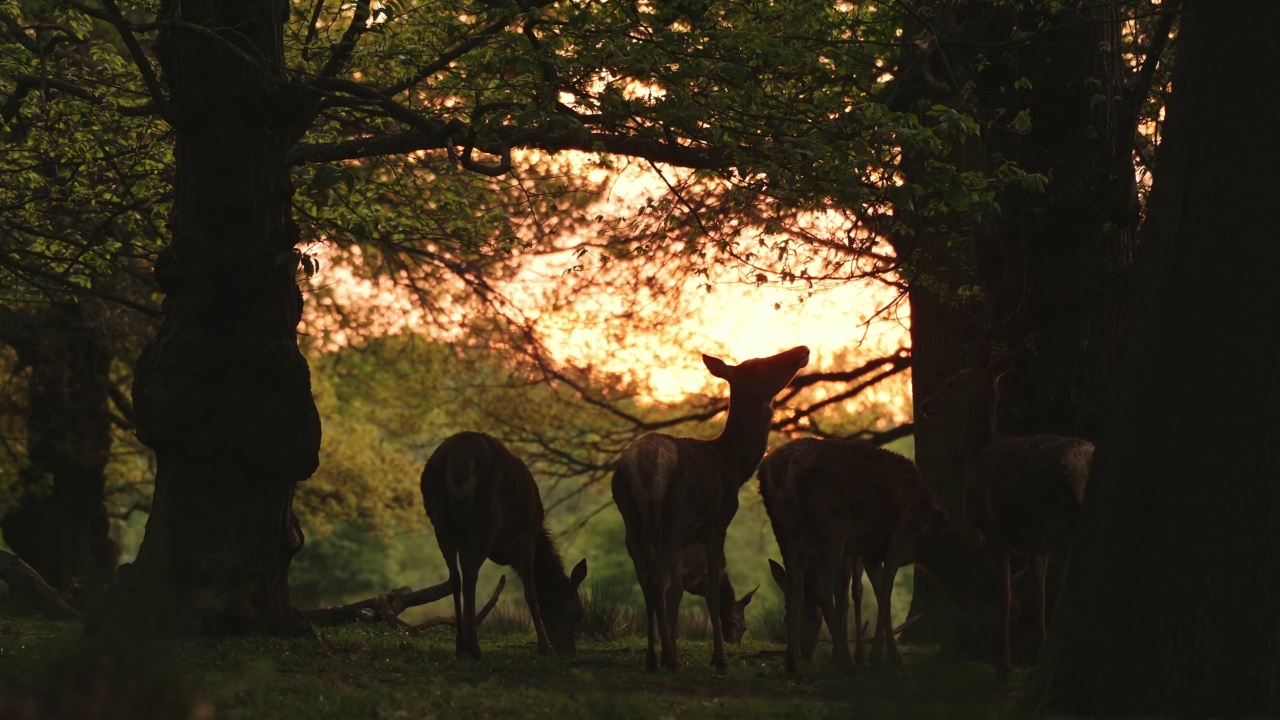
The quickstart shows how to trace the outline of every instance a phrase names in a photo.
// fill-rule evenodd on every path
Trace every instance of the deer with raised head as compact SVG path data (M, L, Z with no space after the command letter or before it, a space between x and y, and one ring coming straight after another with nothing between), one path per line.
M720 564L721 569L719 585L720 623L725 642L736 644L740 643L748 629L745 616L745 611L759 587L753 589L738 600L728 575L725 562L722 557ZM682 571L682 587L688 593L706 598L707 592L706 582L707 572L705 549L701 546L695 545L681 550L679 560Z
M790 584L785 591L788 640L786 670L796 672L801 658L811 653L817 614L811 608L817 606L833 640L833 663L845 670L856 665L848 650L847 622L851 583L859 560L865 568L879 607L872 644L871 662L878 665L886 647L891 663L901 663L890 620L891 595L898 568L912 561L931 576L956 600L959 606L980 621L994 624L999 594L999 581L984 562L979 548L936 503L922 475L911 460L863 441L807 438L789 442L766 457L759 468L760 490L784 558L783 578Z
M729 381L729 407L722 434L710 440L677 437L656 433L645 434L629 446L616 464L611 491L624 520L627 548L633 561L645 602L648 633L647 667L652 670L658 667L657 645L661 645L663 668L677 670L676 630L683 587L680 553L685 547L703 547L707 578L722 577L726 531L738 508L738 491L754 472L765 451L772 418L772 400L809 361L809 349L802 346L768 357L748 360L735 366L704 354L703 361L711 375ZM719 669L726 668L719 582L707 582L705 594L713 638L712 664Z
M996 671L1003 677L1011 671L1010 618L1012 599L1010 562L1012 553L1027 554L1032 578L1031 627L1035 652L1039 650L1046 633L1046 584L1050 556L1065 570L1094 451L1094 444L1079 438L1049 434L1003 437L997 429L998 384L1001 376L1010 370L1023 350L1021 345L987 361L975 364L948 379L940 391L920 404L922 418L960 417L964 424L963 458L966 476L965 515L982 535L987 556L1002 578L1002 621L996 648Z
M537 486L527 466L499 441L481 432L463 432L447 438L428 459L420 479L425 510L432 522L440 550L447 565L454 600L456 652L459 656L480 657L475 604L478 572L486 559L514 568L520 578L541 653L574 654L575 646L574 630L585 614L578 590L587 573L586 560L580 561L568 575L544 522L544 510Z

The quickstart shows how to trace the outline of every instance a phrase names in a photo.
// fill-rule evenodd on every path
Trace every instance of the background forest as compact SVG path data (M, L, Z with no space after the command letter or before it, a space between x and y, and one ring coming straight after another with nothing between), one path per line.
M969 417L922 418L919 406L961 371L1018 348L991 421L1004 437L1057 432L1098 445L1067 575L1056 582L1050 638L1012 688L1022 710L1201 717L1280 713L1276 462L1279 332L1267 203L1277 184L1265 168L1278 154L1249 74L1274 66L1264 34L1277 18L1273 4L1163 0L836 2L533 0L0 0L0 526L4 547L48 583L60 614L90 635L217 639L313 636L305 610L438 583L446 576L417 488L424 461L445 437L469 428L497 436L531 467L565 561L590 560L586 595L626 610L610 631L637 631L639 591L608 486L616 458L646 431L712 438L724 424L727 388L702 368L701 352L737 362L806 343L814 358L776 400L769 447L800 437L860 438L915 458L941 508L963 517ZM984 685L978 699L954 689L989 675L979 648L949 597L918 572L899 573L894 622L918 616L902 637L935 663L897 671L890 693L934 682L936 703L963 702L985 716L1008 703L1009 685ZM773 678L783 603L765 559L781 557L753 479L743 487L726 554L739 594L759 585L744 664ZM556 688L606 667L528 669L507 658L497 671ZM852 685L828 677L781 691L781 703L809 694L847 710ZM198 645L196 662L227 668L281 648ZM5 613L22 615L26 576L5 559ZM341 652L382 654L386 639L321 634ZM511 588L485 627L520 625L524 606ZM396 663L438 662L435 645L403 646ZM640 672L639 655L604 656L609 672ZM411 622L452 612L447 600L403 613ZM687 635L697 637L702 601L686 597ZM253 716L240 692L214 704ZM685 697L677 685L646 687L646 697ZM69 630L38 626L17 631L67 640ZM1208 256L1232 260L1231 273L1203 268ZM486 565L484 596L505 570Z

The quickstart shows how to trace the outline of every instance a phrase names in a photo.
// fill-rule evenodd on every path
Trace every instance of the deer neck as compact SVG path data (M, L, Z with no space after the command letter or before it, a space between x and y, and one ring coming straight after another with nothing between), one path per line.
M981 581L984 566L980 546L957 528L944 515L938 515L933 526L920 537L913 550L913 560L934 579L958 602L982 596L984 592Z
M755 470L766 450L769 430L772 422L772 404L768 401L759 404L744 402L735 403L731 395L725 427L720 435L712 441L726 459L731 471L731 477L741 484L747 480Z
M998 436L997 423L997 391L993 388L988 392L981 394L970 407L964 422L963 450L966 462L971 465L976 459Z
M557 550L547 530L544 528L537 533L535 540L534 565L533 571L539 600L556 597L563 593L569 584L569 580L565 572L562 559Z

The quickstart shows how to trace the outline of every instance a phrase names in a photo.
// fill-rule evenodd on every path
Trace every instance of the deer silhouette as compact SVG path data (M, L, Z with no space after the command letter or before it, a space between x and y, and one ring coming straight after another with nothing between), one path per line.
M890 614L892 589L898 568L912 561L937 580L973 618L993 627L1000 590L997 577L983 561L979 546L937 505L922 475L910 459L861 441L805 438L785 444L765 458L759 467L760 490L784 559L784 568L774 569L780 583L786 581L787 671L796 673L800 659L811 657L817 630L817 606L833 640L833 664L850 671L856 664L849 652L847 627L850 587L860 562L865 568L878 604L876 631L872 641L871 662L878 665L886 648L891 662L901 661L892 630ZM854 607L859 631L855 650L861 663L860 601Z
M1011 670L1010 615L1013 604L1010 578L1011 553L1027 554L1032 578L1031 627L1035 652L1040 648L1046 633L1046 586L1049 558L1055 557L1064 573L1094 452L1094 444L1079 438L1051 434L1005 437L996 428L1000 377L1010 370L1025 348L1020 346L964 370L948 379L940 391L920 404L923 418L958 417L964 422L963 459L966 473L965 516L982 535L987 557L1002 577L1002 621L995 649L997 673L1006 677Z
M683 593L683 574L680 567L680 551L690 546L703 546L707 578L719 578L723 569L725 533L738 507L738 490L750 478L763 455L772 418L772 400L809 361L809 349L802 346L768 357L748 360L735 366L704 354L703 361L711 375L730 382L729 412L722 433L712 440L681 438L655 433L645 434L629 446L616 464L611 492L624 521L627 545L645 600L648 635L647 667L652 671L658 668L657 645L661 645L663 667L673 671L679 667L676 644L678 609ZM707 582L705 595L712 628L713 645L712 664L719 669L726 668L719 582Z
M421 491L426 512L433 524L439 548L448 568L455 609L456 655L480 657L476 623L476 584L479 570L486 559L514 568L522 584L541 653L574 654L575 648L574 630L585 614L578 591L587 573L586 560L581 560L568 576L548 530L544 527L544 510L537 486L527 466L499 441L481 432L463 432L447 438L428 459L421 477Z

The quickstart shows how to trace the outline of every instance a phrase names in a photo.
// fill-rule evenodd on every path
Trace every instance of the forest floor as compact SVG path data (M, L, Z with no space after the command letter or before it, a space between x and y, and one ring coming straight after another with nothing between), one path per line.
M682 670L677 674L644 671L644 639L630 636L614 641L581 640L575 657L541 657L530 637L481 637L485 657L477 662L454 659L452 629L440 627L413 637L379 626L320 630L317 640L250 639L111 645L83 640L77 624L0 620L0 717L45 720L79 718L273 719L512 718L782 718L953 719L1018 717L1012 706L1021 678L998 682L989 665L941 661L923 648L905 646L905 665L893 670L860 669L853 677L836 673L828 665L829 646L819 648L818 660L795 677L785 676L780 645L756 640L730 647L727 675L711 670L709 642L681 641Z

